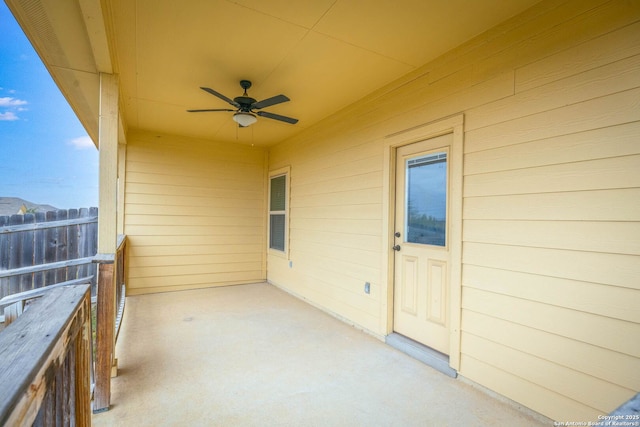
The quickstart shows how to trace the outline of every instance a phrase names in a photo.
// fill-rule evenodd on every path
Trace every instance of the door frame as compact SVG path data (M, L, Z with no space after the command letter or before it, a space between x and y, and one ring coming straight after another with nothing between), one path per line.
M396 151L400 147L449 133L454 134L450 154L451 160L450 165L449 238L451 254L451 266L449 287L450 297L449 307L450 343L449 366L459 372L460 361L462 274L462 224L463 184L463 163L464 115L460 114L387 135L384 140L383 199L382 243L383 247L382 272L386 282L386 298L382 295L381 308L381 319L385 324L381 325L386 336L393 332L394 262L394 252L391 248L395 226L395 197Z

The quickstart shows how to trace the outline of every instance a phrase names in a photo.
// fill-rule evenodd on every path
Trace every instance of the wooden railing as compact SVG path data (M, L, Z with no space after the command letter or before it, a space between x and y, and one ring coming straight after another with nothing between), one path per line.
M47 293L50 290L59 287L74 285L86 284L91 285L91 281L93 280L93 276L89 276L81 279L77 279L55 284L18 293L6 296L0 299L0 307L4 306L4 315L0 319L4 324L5 327L17 319L23 312L26 304L29 300L40 297Z
M3 365L0 371L0 426L35 426L64 425L89 426L91 422L90 392L90 348L91 344L90 301L90 285L73 285L49 289L42 296L30 303L25 311L0 333L0 359Z
M124 313L125 299L126 295L125 268L126 250L127 240L125 235L120 235L118 238L118 243L116 255L115 271L116 289L115 288L116 296L116 308L115 331L115 339L116 343L119 332L121 323Z
M95 384L94 389L93 412L98 413L108 410L110 405L110 387L111 377L117 375L117 360L115 356L115 345L124 311L125 295L125 282L126 236L119 236L116 253L112 255L97 255L94 261L98 263L97 319L96 336Z

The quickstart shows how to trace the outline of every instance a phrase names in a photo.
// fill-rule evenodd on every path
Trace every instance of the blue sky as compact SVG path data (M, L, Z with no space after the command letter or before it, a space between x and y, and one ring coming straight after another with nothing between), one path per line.
M53 81L40 59L4 2L0 0L0 197L19 197L38 204L48 204L64 209L98 206L98 152L80 123Z

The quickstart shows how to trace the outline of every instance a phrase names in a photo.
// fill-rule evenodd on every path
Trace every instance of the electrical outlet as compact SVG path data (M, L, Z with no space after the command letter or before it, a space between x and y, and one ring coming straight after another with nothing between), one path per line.
M370 294L370 283L368 282L366 282L364 286L364 291L366 294Z

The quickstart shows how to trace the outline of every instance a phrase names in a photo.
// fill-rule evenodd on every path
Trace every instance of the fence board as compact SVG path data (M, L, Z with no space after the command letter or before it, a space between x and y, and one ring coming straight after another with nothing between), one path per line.
M84 228L85 238L81 240L86 241L86 246L82 256L93 256L97 253L98 235L98 225L97 221L85 223ZM97 296L97 286L98 264L94 264L87 267L86 277L90 275L94 276L92 283L92 291L91 289L92 296ZM87 210L87 215L91 217L98 217L98 207L92 207Z
M55 246L57 239L57 228L47 228L45 232L45 242L46 240L44 264L52 263L56 261L56 250ZM45 283L56 283L56 274L55 270L49 270L45 272ZM50 211L46 213L46 222L55 221L56 219L56 212Z
M20 234L11 234L9 240L10 253L9 262L9 269L16 269L21 267L21 257L20 257L22 242ZM20 292L20 277L14 276L9 278L9 293L11 294ZM22 225L24 222L24 216L16 214L11 216L9 220L11 225Z
M44 263L46 246L45 234L43 230L39 230L34 233L34 254L33 265L39 265ZM33 288L37 288L44 287L46 283L45 280L45 271L41 272L35 272L33 275ZM36 212L36 225L40 224L44 224L46 220L46 216L44 212Z
M88 256L90 243L89 241L90 237L88 233L88 221L78 225L78 232L79 236L78 243L78 253L80 257ZM91 268L93 264L91 265L83 265L78 267L78 277L84 277L92 275L93 270ZM81 208L78 212L79 218L91 218L88 208ZM95 289L95 282L92 282L91 292L92 296L96 296ZM94 252L90 255L93 255L97 252Z
M9 245L9 234L0 234L0 271L9 270L9 256L10 252ZM8 294L9 278L0 278L0 298ZM0 227L4 227L8 225L9 221L9 216L0 216Z
M57 237L55 244L56 246L56 251L55 260L58 261L68 259L67 240L67 228L60 226L61 227L56 227ZM56 269L56 283L58 282L67 281L67 268ZM68 210L58 210L56 213L56 219L59 221L68 220Z
M34 261L34 231L26 231L21 234L20 268L21 267L33 265ZM29 290L33 288L33 274L25 274L20 276L20 290L21 292ZM30 213L24 215L23 224L33 224L35 221L35 215Z
M78 254L78 224L69 224L66 228L67 249L69 256L73 256ZM77 266L72 266L67 269L67 276L66 280L72 280L77 278L78 268ZM78 209L70 209L68 212L68 220L72 220L77 219L78 215Z

